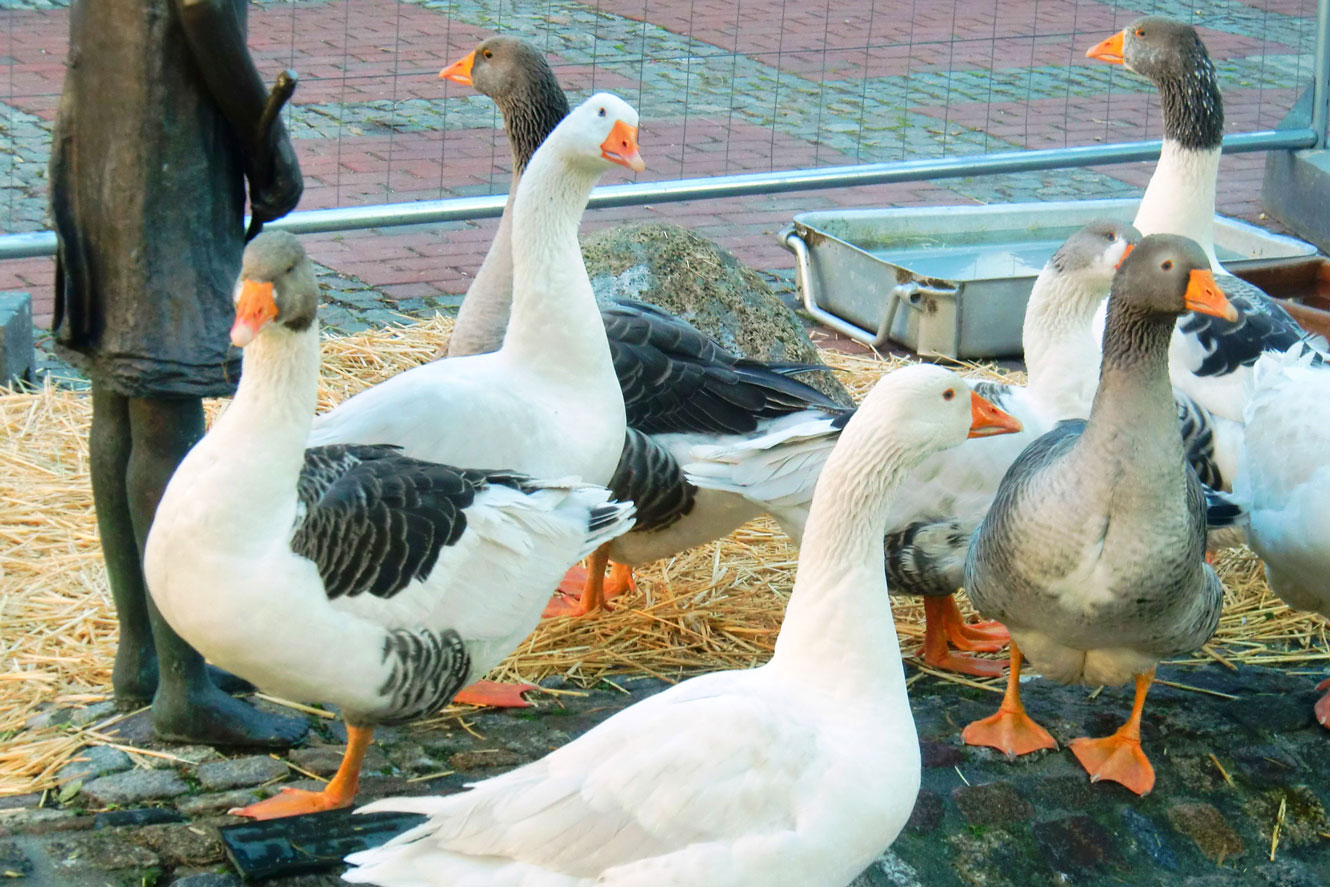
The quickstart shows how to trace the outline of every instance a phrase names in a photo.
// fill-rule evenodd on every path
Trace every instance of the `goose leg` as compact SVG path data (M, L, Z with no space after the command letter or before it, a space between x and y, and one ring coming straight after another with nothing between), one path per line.
M1328 679L1317 686L1317 691L1327 691L1325 695L1315 704L1314 713L1319 723L1330 730L1330 679Z
M965 621L954 595L948 595L945 599L946 605L946 632L951 645L960 650L983 652L997 652L1010 643L1010 633L1000 622L990 621L971 624Z
M571 596L557 591L546 606L542 615L546 618L561 616L580 616L603 608L606 599L605 590L605 569L608 563L608 542L597 549L591 556L580 598L575 602L570 600Z
M1148 690L1153 680L1154 670L1136 676L1135 700L1131 715L1125 724L1109 737L1098 739L1079 738L1072 741L1068 746L1090 775L1091 781L1109 780L1118 782L1139 795L1147 794L1154 785L1154 770L1140 746L1140 720Z
M950 610L957 606L950 595L943 597L924 597L925 613L925 635L922 658L925 663L935 668L982 677L999 677L1002 673L1003 665L1001 661L983 659L951 652L948 641ZM959 618L958 608L955 617Z
M285 788L277 795L242 808L231 808L228 814L263 820L343 808L352 805L358 790L358 780L363 759L373 735L373 728L347 724L348 745L339 768L332 780L319 792Z
M538 690L537 686L528 683L516 684L509 684L484 680L480 680L469 685L458 692L454 698L454 702L479 706L503 708L529 708L532 704L523 697L526 692Z
M1050 734L1027 715L1020 697L1019 679L1022 661L1022 656L1016 644L1012 643L1010 649L1011 656L1007 687L998 713L967 725L962 734L963 741L968 745L989 746L1002 750L1010 759L1044 748L1057 749L1057 743Z

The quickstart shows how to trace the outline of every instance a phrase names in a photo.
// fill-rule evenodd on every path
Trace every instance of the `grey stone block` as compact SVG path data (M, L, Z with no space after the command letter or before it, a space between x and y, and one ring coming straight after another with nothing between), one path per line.
M17 381L34 382L35 354L34 350L31 297L29 293L13 291L0 291L0 385L14 385Z

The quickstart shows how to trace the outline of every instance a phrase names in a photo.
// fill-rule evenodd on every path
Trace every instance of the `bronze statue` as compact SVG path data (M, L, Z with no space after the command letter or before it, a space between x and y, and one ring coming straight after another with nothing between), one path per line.
M91 474L98 524L121 635L112 680L117 701L133 705L151 700L154 729L163 738L237 745L287 745L305 733L306 721L263 713L226 693L245 687L238 679L209 667L160 617L146 591L141 568L142 549L160 496L179 461L205 431L201 397L232 394L240 367L239 353L229 349L233 289L243 252L246 180L255 221L276 219L294 208L304 188L294 150L274 108L264 114L267 92L246 46L246 0L76 0L71 5L68 65L56 124L50 167L52 210L59 241L56 271L55 348L92 381Z

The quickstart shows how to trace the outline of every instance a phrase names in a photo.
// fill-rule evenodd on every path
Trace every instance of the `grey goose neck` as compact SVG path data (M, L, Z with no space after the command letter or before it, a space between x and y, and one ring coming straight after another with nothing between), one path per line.
M1218 149L1222 144L1224 119L1222 97L1213 63L1200 37L1192 27L1162 16L1147 16L1134 22L1126 28L1124 49L1127 63L1132 69L1153 81L1159 91L1165 139L1178 143L1181 147L1196 150Z
M546 138L570 111L570 106L552 71L543 58L538 58L539 64L531 77L509 93L493 97L501 112L513 160L513 174L516 179L521 176L533 155Z

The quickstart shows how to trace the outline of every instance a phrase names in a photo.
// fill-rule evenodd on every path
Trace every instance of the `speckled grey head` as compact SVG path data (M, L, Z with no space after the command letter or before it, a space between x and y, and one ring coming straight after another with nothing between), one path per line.
M276 323L294 332L308 330L317 316L319 291L313 267L299 239L290 233L281 231L265 231L249 243L244 252L240 277L234 295L237 311L236 322L232 332L232 342L241 348L270 323Z
M1140 233L1129 223L1113 220L1101 219L1092 221L1070 236L1058 249L1050 259L1051 266L1060 273L1086 278L1085 283L1092 285L1098 284L1106 289L1128 247L1137 244L1141 238Z
M524 169L531 156L547 136L569 112L569 103L545 57L535 46L517 38L498 36L483 41L474 52L470 75L473 88L495 101L503 114L505 127L519 172Z
M1129 69L1150 79L1159 90L1164 122L1165 137L1180 142L1184 147L1196 149L1217 148L1222 141L1223 117L1222 97L1213 65L1205 46L1194 27L1163 16L1145 16L1134 21L1118 35L1105 41L1090 51L1089 56L1113 63L1121 63Z
M1153 234L1142 239L1122 263L1113 281L1110 305L1117 305L1139 315L1176 317L1188 310L1187 297L1188 289L1192 284L1192 271L1201 271L1210 276L1210 263L1203 249L1191 238L1168 234Z

